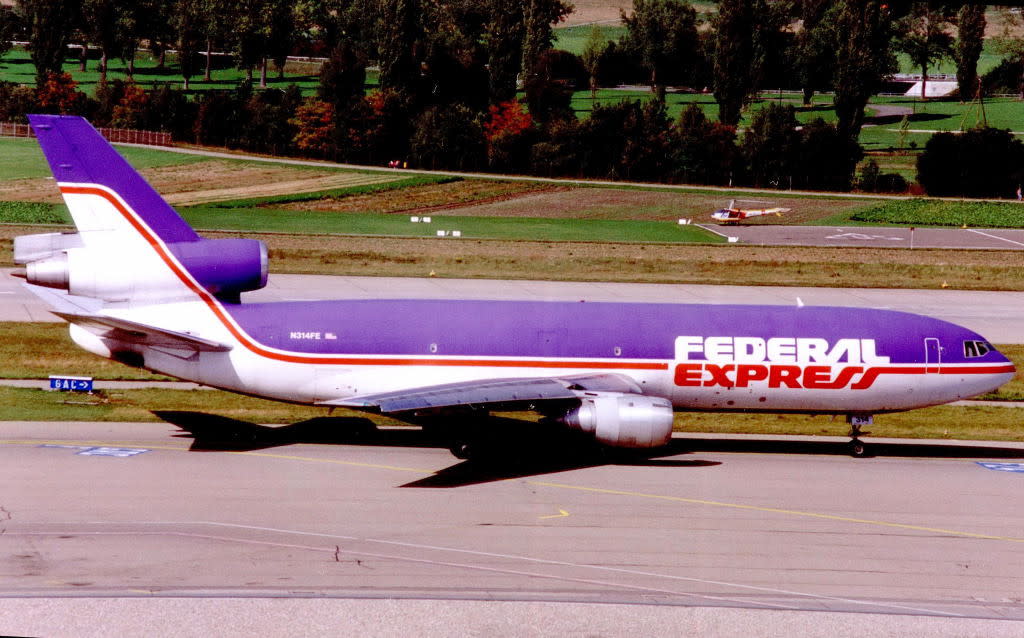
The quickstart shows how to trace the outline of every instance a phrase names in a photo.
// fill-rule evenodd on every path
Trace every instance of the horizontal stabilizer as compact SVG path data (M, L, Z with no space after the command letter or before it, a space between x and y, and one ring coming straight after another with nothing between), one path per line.
M61 312L76 315L86 315L97 314L103 306L103 301L94 298L77 296L61 290L27 283L23 283L24 287L41 299L54 309L50 312Z
M613 374L550 378L495 379L438 385L388 393L358 396L323 402L319 405L360 408L375 408L384 413L392 413L466 406L484 407L493 405L532 404L539 402L577 399L582 392L590 391L640 393L640 388L632 380Z
M86 315L54 311L54 314L71 323L81 326L102 336L128 343L150 346L184 349L202 352L222 352L230 350L231 346L192 335L156 327L149 325L103 315L90 314Z

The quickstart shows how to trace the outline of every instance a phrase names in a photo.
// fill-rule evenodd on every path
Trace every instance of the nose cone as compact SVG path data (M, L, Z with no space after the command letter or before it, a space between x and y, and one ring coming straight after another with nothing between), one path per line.
M984 358L985 365L983 373L978 375L978 388L973 388L973 392L966 396L972 396L993 392L1013 379L1016 373L1016 366L1005 354L993 348Z
M1006 355L1000 351L996 350L996 352L1001 359L1001 363L1007 370L1006 374L1010 375L1008 376L1007 381L1013 378L1017 371L1015 363L1010 359Z

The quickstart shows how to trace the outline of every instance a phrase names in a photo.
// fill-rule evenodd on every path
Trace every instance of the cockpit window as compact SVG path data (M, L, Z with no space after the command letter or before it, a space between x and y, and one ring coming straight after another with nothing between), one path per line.
M964 348L964 354L965 358L976 358L981 357L993 350L992 345L984 341L968 340L963 342Z

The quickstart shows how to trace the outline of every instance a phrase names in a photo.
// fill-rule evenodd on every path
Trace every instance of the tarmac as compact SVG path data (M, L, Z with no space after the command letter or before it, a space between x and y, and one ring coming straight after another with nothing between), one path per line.
M546 448L552 441L514 438L487 464L458 461L431 435L415 429L371 429L357 419L316 420L273 429L196 413L173 413L162 423L0 423L0 464L16 489L0 495L0 631L25 635L253 635L532 635L807 635L1024 636L1024 604L1021 600L1024 514L1015 506L1024 464L1024 444L885 440L867 460L847 457L843 438L678 435L668 449L652 457L605 457Z

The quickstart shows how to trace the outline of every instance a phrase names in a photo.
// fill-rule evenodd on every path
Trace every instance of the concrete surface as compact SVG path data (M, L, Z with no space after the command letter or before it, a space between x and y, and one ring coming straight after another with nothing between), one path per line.
M317 421L271 429L197 415L168 424L90 423L0 423L0 461L8 487L0 498L0 632L57 635L132 635L177 622L181 633L194 635L244 609L244 622L224 624L221 635L251 635L253 626L285 634L567 635L678 635L699 626L712 635L1023 635L1024 513L1016 506L1024 475L1006 470L1024 465L1024 447L1019 444L886 441L869 460L845 457L842 441L777 437L678 437L666 455L649 459L609 459L521 452L485 465L460 462L419 430L372 430L355 420ZM274 599L336 599L304 617L307 602L276 603ZM185 615L180 598L203 600Z

